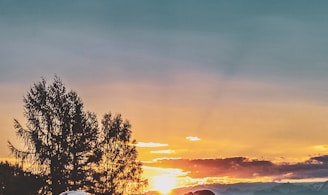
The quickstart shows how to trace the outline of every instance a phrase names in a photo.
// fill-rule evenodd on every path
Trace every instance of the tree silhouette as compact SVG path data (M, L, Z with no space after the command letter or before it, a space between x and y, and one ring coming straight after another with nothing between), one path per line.
M10 151L18 158L29 161L27 163L33 163L33 167L38 167L39 174L45 179L46 183L43 188L49 191L46 193L58 194L67 190L76 190L80 189L85 190L94 194L113 194L117 195L126 194L135 194L142 189L146 183L146 180L141 179L142 167L141 163L137 160L136 141L131 139L131 126L127 120L123 121L120 115L113 116L109 113L104 115L101 130L98 126L97 118L95 114L84 110L83 103L80 97L73 91L67 91L62 81L57 76L49 86L44 78L41 82L35 83L24 98L24 115L27 119L26 130L17 120L13 120L17 135L25 144L25 149L18 149L8 140Z
M36 194L40 194L40 190L41 188L44 184L44 178L29 172L23 171L23 169L17 165L12 165L7 162L0 162L0 195L21 194L32 195Z
M46 169L45 173L48 177L48 185L53 194L58 194L64 190L82 188L86 183L91 174L89 167L90 164L100 160L100 154L97 147L98 145L98 127L95 114L83 111L83 104L81 100L74 91L67 92L65 86L59 78L55 77L54 82L48 86L45 79L38 83L33 86L24 98L24 115L27 120L27 129L24 129L20 123L16 120L14 126L17 130L17 135L25 142L26 150L20 150L15 147L9 141L9 146L12 152L16 157L28 159Z
M146 180L141 179L142 168L142 164L137 161L136 141L131 139L131 125L127 120L123 120L120 114L113 116L110 112L104 115L102 120L101 143L103 155L103 158L100 164L100 170L95 178L98 180L99 186L95 190L94 194L113 194L117 195L126 194L138 194L146 184Z

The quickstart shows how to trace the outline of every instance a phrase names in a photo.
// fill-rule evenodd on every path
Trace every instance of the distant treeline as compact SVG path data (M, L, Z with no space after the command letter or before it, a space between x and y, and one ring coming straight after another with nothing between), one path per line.
M0 162L0 195L16 195L14 194L34 195L39 194L39 190L45 185L45 178L42 177L42 175L34 174L30 172L26 171L25 171L18 165L13 165L8 162Z

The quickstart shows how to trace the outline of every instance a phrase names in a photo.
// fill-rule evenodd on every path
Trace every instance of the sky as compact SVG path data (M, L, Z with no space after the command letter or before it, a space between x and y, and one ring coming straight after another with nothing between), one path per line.
M169 167L184 175L204 177L205 175L193 175L190 169L180 167L179 160L207 159L218 160L245 159L252 162L263 161L274 164L284 162L300 163L323 162L312 158L326 157L328 147L328 84L328 35L328 1L280 0L262 1L258 0L206 1L156 1L150 0L132 1L79 0L37 1L0 0L0 143L0 158L10 158L7 140L19 145L13 125L13 118L24 121L22 99L32 85L45 77L50 83L57 74L69 89L75 90L82 98L86 109L97 113L100 119L105 112L120 113L132 123L133 136L138 142L139 158L152 168L156 165L159 170L168 160L176 163Z

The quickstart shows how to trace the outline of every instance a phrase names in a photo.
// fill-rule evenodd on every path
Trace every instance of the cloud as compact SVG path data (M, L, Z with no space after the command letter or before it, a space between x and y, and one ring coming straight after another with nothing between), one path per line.
M159 158L156 158L151 161L147 161L151 163L164 160L179 160L183 158L180 157L163 157Z
M169 145L167 144L160 143L148 142L139 142L135 145L138 147L166 147Z
M155 150L157 151L152 151L149 153L154 154L171 154L176 152L173 150Z
M315 149L321 151L327 151L328 149L328 145L316 145L312 147Z
M199 137L195 136L187 136L186 139L190 141L198 141L201 139Z
M328 155L324 155L322 156L318 156L310 158L309 162L314 162L312 161L317 162L320 164L328 164Z
M194 178L217 177L223 177L227 176L231 178L246 178L253 179L261 177L269 177L272 181L291 180L311 179L324 178L328 178L328 154L323 156L319 156L313 157L303 162L291 164L289 163L282 163L278 164L270 161L264 160L252 159L244 157L238 157L219 159L164 159L145 164L145 165L150 166L166 168L177 168L189 173L188 176Z

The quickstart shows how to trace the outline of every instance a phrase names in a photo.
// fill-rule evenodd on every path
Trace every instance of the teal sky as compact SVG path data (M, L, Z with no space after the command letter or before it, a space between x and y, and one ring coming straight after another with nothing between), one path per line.
M0 7L1 41L1 82L22 81L28 81L37 77L57 74L74 79L80 78L95 81L94 73L100 81L105 78L109 79L160 79L167 80L173 72L191 70L217 73L229 77L233 75L263 79L274 79L311 80L324 78L328 70L327 61L327 3L323 1L249 1L209 1L201 3L196 1L56 1L1 1ZM117 75L113 69L119 70L124 74Z
M328 1L277 0L265 1L260 0L198 1L104 1L69 0L61 1L30 1L0 0L0 120L1 148L6 147L6 140L14 138L12 118L22 118L22 97L33 83L39 80L43 76L51 80L55 74L61 77L67 85L77 91L85 101L87 108L102 115L106 111L121 112L142 132L136 133L139 141L152 141L150 137L141 135L154 133L154 141L167 143L171 146L179 147L176 141L165 134L206 137L221 136L224 130L205 130L219 124L223 118L218 113L230 108L236 112L227 115L238 116L245 112L236 111L237 107L243 110L249 107L260 106L257 113L249 116L255 118L264 115L264 120L277 124L280 119L286 122L277 130L274 125L268 134L260 134L265 141L271 137L281 140L281 132L286 130L287 141L291 141L287 133L298 128L304 133L294 142L303 144L307 136L314 132L313 140L319 139L318 144L314 141L305 146L326 144L322 137L328 135L324 131L328 125L323 119L328 105L328 20ZM278 105L276 113L289 111L285 114L304 112L304 116L292 120L286 116L268 115L264 109ZM246 132L241 128L232 127L232 123L221 125L232 133L226 137L222 136L225 141L237 136L241 132ZM290 126L304 117L310 121L308 125ZM247 154L242 149L236 149L235 153L225 155ZM193 121L187 129L182 129L180 123L189 123ZM152 123L147 125L148 116L153 116ZM0 156L4 157L9 152L1 152ZM311 106L311 111L303 110ZM161 126L154 130L155 125Z

